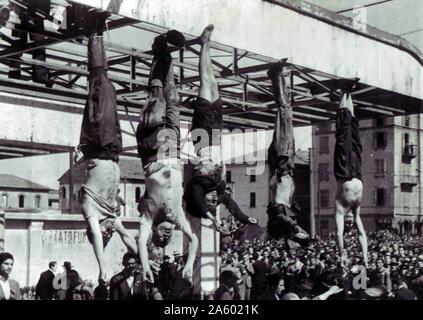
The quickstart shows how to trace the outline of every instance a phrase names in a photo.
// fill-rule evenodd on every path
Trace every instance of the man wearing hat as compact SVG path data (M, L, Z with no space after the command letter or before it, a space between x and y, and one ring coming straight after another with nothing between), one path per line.
M66 292L69 287L67 278L67 274L73 269L71 262L67 261L65 261L62 266L64 271L63 272L56 275L53 280L53 287L56 291L54 297L55 300L65 300L65 298Z
M182 164L179 157L180 140L179 97L177 93L174 78L172 58L168 49L168 43L172 43L179 47L183 47L185 42L184 36L175 30L171 30L166 33L156 37L152 46L154 56L149 78L149 92L145 106L141 111L138 128L136 134L138 149L146 178L145 183L146 188L144 194L139 201L138 209L140 213L140 224L138 244L139 253L145 279L154 284L154 276L149 263L147 242L151 240L156 247L164 247L168 245L171 239L175 226L179 226L182 231L188 238L190 243L187 262L182 273L184 278L191 282L193 266L198 245L198 240L185 216L182 206Z

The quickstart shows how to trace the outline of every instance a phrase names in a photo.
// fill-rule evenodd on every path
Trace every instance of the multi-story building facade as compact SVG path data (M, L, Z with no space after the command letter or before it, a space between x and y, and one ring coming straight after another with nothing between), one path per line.
M243 163L237 159L231 159L231 163L226 165L226 183L232 190L232 196L244 213L249 216L257 219L261 232L265 232L268 218L267 211L270 196L269 191L270 170L267 160L267 152L265 152L266 158L263 162L263 169L260 174L254 175L247 173L248 168L258 167L259 163L254 164L253 166ZM301 214L298 218L300 225L309 231L310 223L310 170L308 158L308 152L300 151L296 153L295 162L295 173L294 177L296 189L295 195L295 199L301 208ZM221 212L222 217L226 217L229 213L225 208ZM254 232L251 232L251 239L255 236Z
M421 228L422 208L423 201L421 192L423 159L421 154L423 122L420 115L412 115L404 117L379 118L359 121L361 142L363 146L362 161L362 176L364 188L361 210L361 214L366 230L371 231L375 230L379 221L383 220L392 220L394 226L402 231L415 232ZM316 229L323 236L335 230L334 205L336 190L336 181L333 170L333 163L335 139L335 122L321 124L313 128L311 168L313 211L316 223Z
M26 179L14 175L6 174L0 174L0 207L6 211L23 212L37 212L58 209L54 206L57 199L57 195L55 191L47 187Z

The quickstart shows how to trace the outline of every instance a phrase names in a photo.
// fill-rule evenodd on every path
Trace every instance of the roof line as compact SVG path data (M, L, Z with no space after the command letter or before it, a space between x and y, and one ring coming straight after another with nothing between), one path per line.
M296 0L296 3L291 0L261 0L263 1L278 5L291 10L337 27L385 44L396 48L406 52L413 57L423 66L423 53L407 40L399 36L395 35L389 33L371 26L367 25L366 31L355 29L352 24L353 20L350 18L302 0Z
M370 4L359 6L362 7L369 7L378 5L383 4L388 2L392 2L394 0L382 0L384 1L380 1L373 3L368 3ZM335 12L339 14L342 13L354 10L354 8L350 8L342 10Z

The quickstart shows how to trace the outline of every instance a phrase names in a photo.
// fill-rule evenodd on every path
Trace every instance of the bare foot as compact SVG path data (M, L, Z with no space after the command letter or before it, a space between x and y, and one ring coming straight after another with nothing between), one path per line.
M214 25L213 24L209 24L203 31L203 32L199 38L201 44L206 44L204 43L210 42L211 33L212 33L214 29Z

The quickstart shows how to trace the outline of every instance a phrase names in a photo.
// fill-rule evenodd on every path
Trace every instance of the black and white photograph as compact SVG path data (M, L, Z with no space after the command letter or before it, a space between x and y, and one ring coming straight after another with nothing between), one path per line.
M152 302L162 301L154 312L159 316L198 318L203 313L219 315L263 315L263 301L288 300L423 300L423 70L423 0L0 0L0 300L55 300L103 300ZM212 309L197 308L207 301ZM180 301L191 307L178 307Z

